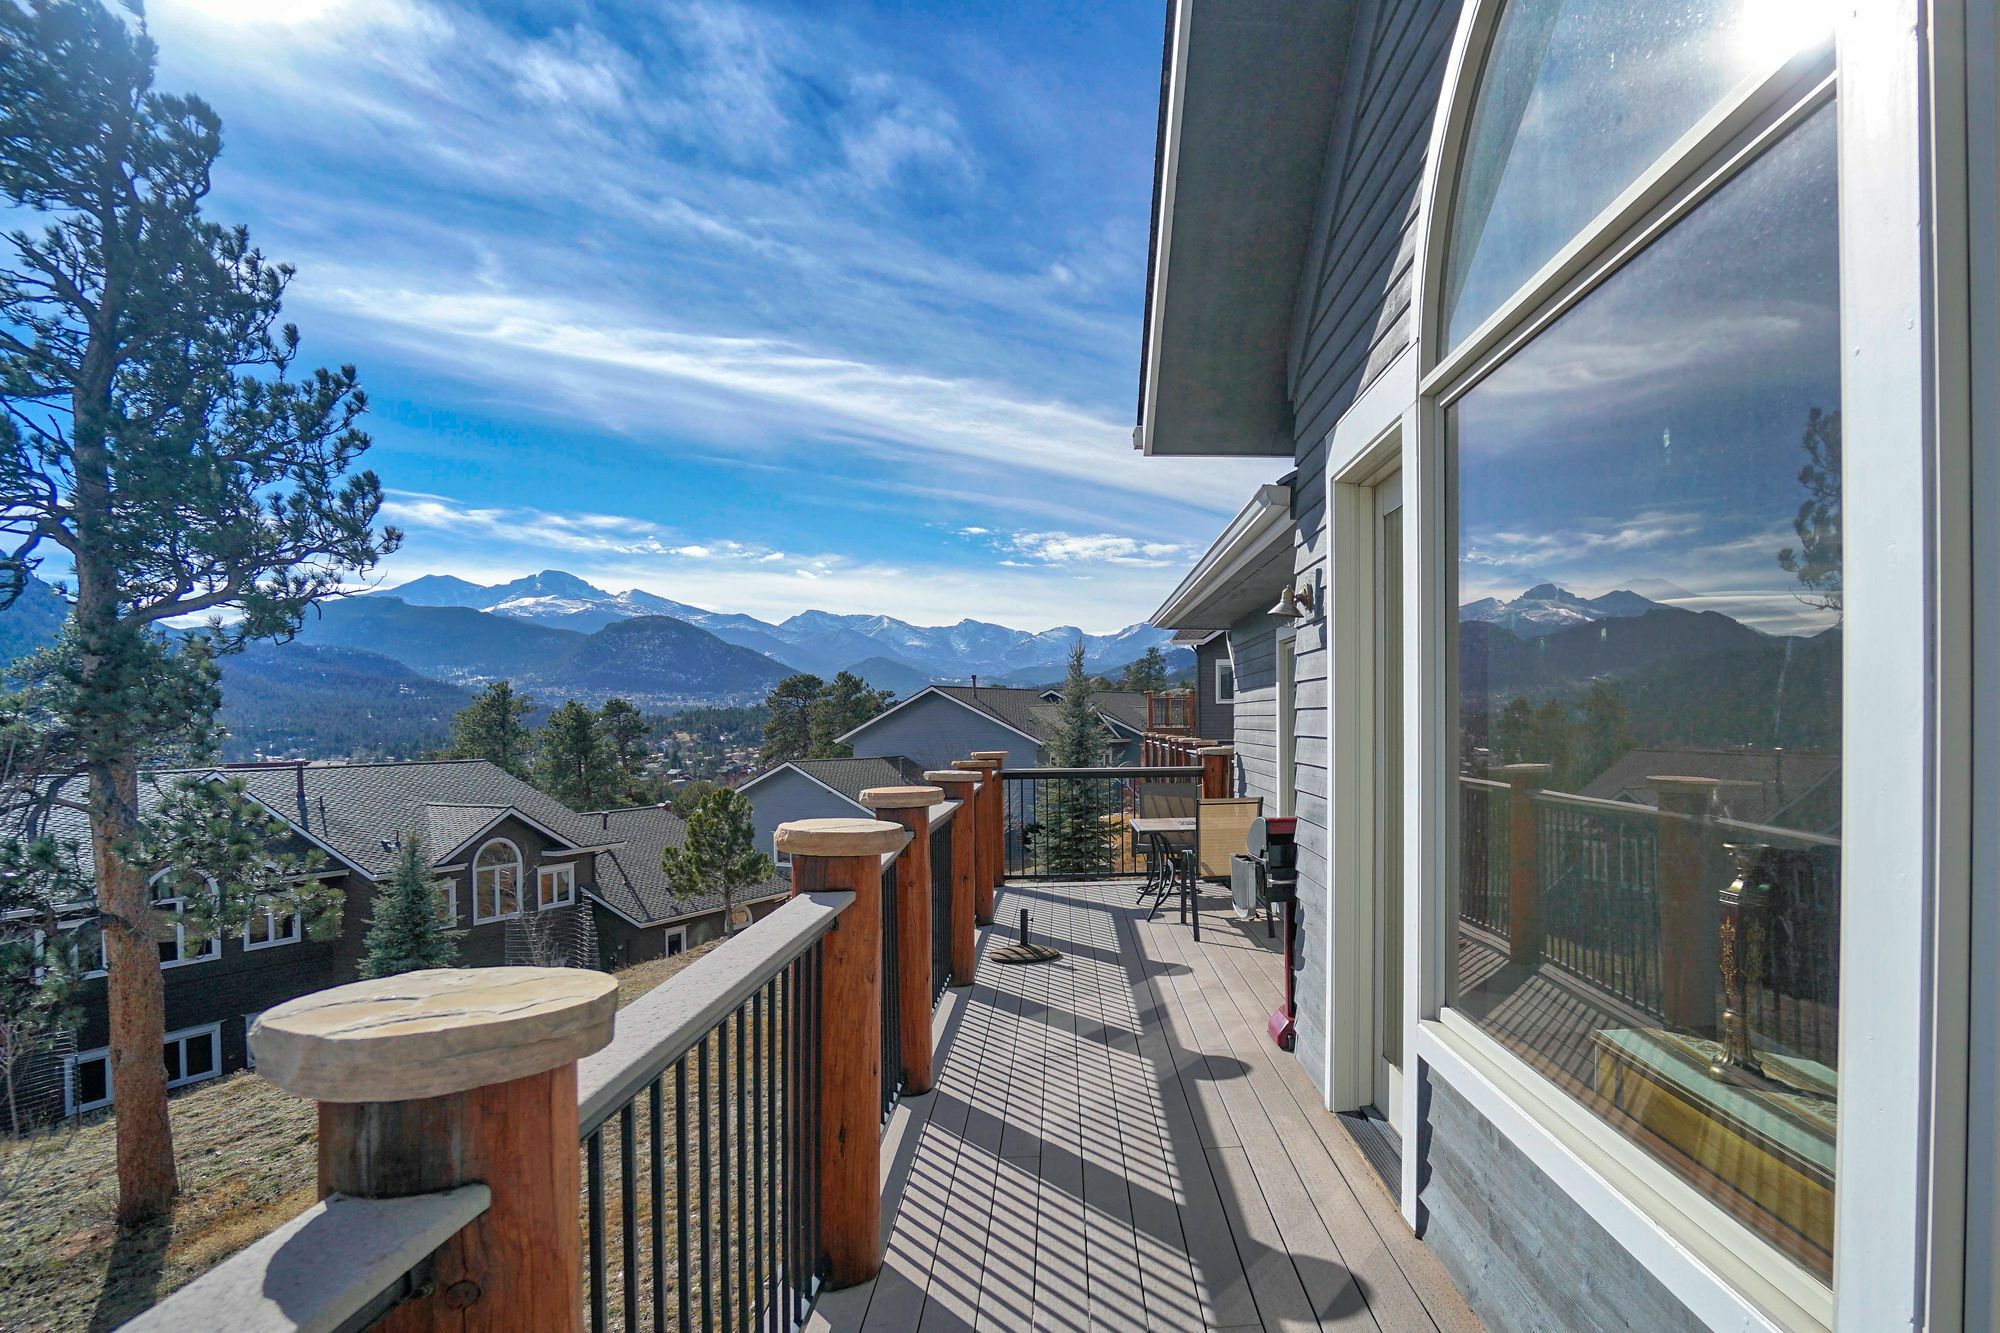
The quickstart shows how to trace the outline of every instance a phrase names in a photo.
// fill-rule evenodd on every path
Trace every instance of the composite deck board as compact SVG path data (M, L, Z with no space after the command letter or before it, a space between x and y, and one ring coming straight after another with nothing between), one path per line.
M1200 944L1167 912L1146 924L1129 880L1103 883L1008 885L981 942L978 981L944 1006L936 1092L908 1100L885 1187L885 1273L871 1285L824 1296L813 1324L826 1329L1210 1329L1477 1330L1476 1323L1432 1254L1404 1228L1398 1209L1294 1059L1269 1044L1263 1021L1281 994L1282 958L1260 922L1238 923L1211 894ZM1054 964L1003 967L988 955L1011 938L1020 907L1032 911L1035 937L1063 951Z

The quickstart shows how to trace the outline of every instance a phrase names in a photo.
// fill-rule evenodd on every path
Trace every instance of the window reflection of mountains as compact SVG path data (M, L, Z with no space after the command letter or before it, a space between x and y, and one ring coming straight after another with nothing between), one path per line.
M1536 705L1551 700L1576 708L1594 683L1606 682L1618 698L1635 742L1654 745L1777 746L1835 751L1839 748L1841 637L1838 626L1809 636L1770 636L1716 611L1686 611L1621 591L1583 600L1545 584L1506 604L1489 598L1460 608L1461 700L1469 730L1482 731L1480 716L1522 697Z

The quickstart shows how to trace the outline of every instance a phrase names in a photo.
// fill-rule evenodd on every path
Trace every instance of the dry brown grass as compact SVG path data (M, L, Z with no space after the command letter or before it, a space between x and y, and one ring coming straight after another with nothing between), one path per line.
M0 1143L0 1178L12 1183L0 1205L0 1333L113 1328L308 1207L315 1199L315 1112L312 1104L289 1096L253 1074L240 1073L179 1093L170 1104L182 1191L168 1219L121 1234L115 1224L114 1120L107 1114L16 1142ZM618 974L621 1007L653 989L714 946L705 945L673 958L640 964Z

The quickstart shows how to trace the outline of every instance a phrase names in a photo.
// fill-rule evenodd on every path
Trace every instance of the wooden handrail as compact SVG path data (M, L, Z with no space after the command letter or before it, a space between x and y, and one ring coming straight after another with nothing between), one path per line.
M611 1043L578 1064L580 1138L592 1132L640 1093L768 981L827 933L854 899L850 892L800 894L769 913L619 1012Z
M323 1333L367 1323L428 1280L424 1272L435 1251L489 1210L492 1195L486 1185L475 1183L440 1192L385 1199L362 1199L332 1194L122 1326L138 1333L211 1333L222 1328L237 1333Z

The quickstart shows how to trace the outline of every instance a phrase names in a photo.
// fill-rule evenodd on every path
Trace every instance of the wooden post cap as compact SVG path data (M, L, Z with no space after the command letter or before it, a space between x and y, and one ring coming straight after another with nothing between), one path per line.
M1003 767L1009 752L986 750L971 752L971 758L978 760L991 760Z
M926 782L938 784L954 784L975 783L979 781L979 774L973 771L954 769L935 771L927 771L924 775Z
M859 796L861 804L873 810L918 808L927 807L944 800L944 793L937 787L928 784L864 789Z
M953 769L982 773L997 770L1000 766L999 761L979 759L952 760Z
M1212 745L1197 748L1196 753L1203 756L1232 756L1234 751L1232 745Z
M316 992L265 1010L251 1033L250 1046L258 1072L284 1090L319 1102L372 1103L424 1099L506 1083L571 1063L604 1047L611 1039L618 989L614 979L596 971L568 968L494 967L428 970L363 981Z
M839 857L878 856L903 849L910 835L902 825L880 820L856 818L819 818L785 822L779 825L774 836L775 850L796 856Z

